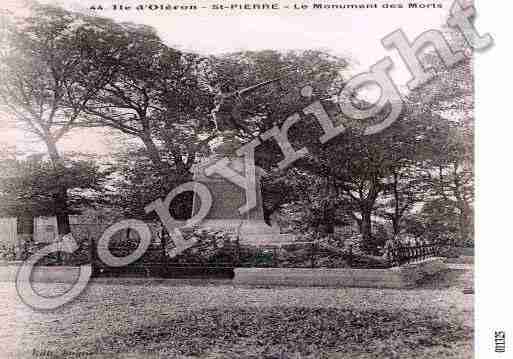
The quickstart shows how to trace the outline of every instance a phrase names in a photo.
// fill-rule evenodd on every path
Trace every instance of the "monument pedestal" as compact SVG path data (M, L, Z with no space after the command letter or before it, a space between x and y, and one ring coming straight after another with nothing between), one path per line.
M225 156L230 160L229 167L244 176L245 171L244 157L238 157L234 153L240 142L230 138L214 149L215 154L205 161L194 166L191 170L194 175L192 180L204 184L212 194L212 206L208 214L201 223L202 227L225 230L238 234L241 244L264 245L278 244L282 242L292 242L293 236L279 233L279 229L271 227L264 221L260 181L265 172L259 167L255 168L256 206L248 212L241 214L238 209L246 204L246 195L244 189L231 182L226 178L216 173L209 176L205 175L205 170L217 161ZM193 213L197 212L200 207L199 199L194 196Z

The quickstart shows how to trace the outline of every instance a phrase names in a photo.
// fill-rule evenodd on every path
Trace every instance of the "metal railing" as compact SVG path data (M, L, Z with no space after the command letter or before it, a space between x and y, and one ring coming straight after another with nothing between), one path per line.
M399 244L387 250L386 255L389 266L398 266L422 260L429 258L436 257L440 255L441 247L444 244L441 242L433 242L429 243L401 244Z

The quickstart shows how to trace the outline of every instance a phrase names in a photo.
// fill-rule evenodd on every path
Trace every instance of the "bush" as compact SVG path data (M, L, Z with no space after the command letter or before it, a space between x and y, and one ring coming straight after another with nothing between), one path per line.
M11 261L16 259L16 253L15 246L11 244L0 243L0 259L8 261Z
M40 259L35 265L48 266L58 265L77 266L82 265L90 262L90 251L88 242L77 240L79 247L73 253L53 252ZM31 241L26 243L22 258L23 261L35 254L45 247L52 243L36 243Z
M343 268L349 266L347 256L348 252L344 250L340 247L323 245L322 239L317 244L296 242L298 243L288 244L280 248L270 249L264 249L253 246L244 246L242 253L240 265L244 267L271 267L294 268Z
M245 267L274 267L277 259L272 251L266 250L261 251L257 251L254 255L249 258L245 258L245 259L241 265Z
M456 258L460 256L460 255L459 251L455 248L450 246L444 246L440 248L439 256L441 257L448 258Z
M181 253L175 257L170 259L170 261L181 264L199 264L228 263L234 263L235 259L236 237L235 233L222 229L216 229L201 227L188 230L181 230L185 241L195 240L196 244ZM172 240L168 240L165 250L166 255L169 256L175 247Z
M474 242L473 238L468 238L464 240L461 240L457 241L456 245L459 247L472 248L474 248Z

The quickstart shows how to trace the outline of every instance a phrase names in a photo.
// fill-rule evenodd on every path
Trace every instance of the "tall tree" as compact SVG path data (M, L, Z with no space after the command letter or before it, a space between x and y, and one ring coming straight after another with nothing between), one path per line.
M185 53L166 46L151 27L126 23L119 24L111 22L103 24L103 31L110 34L109 43L104 56L109 57L114 50L119 56L115 75L94 96L87 104L86 111L90 116L91 124L110 127L141 141L147 155L157 169L166 172L172 170L181 172L183 176L189 176L188 171L196 158L196 153L203 150L209 136L208 127L202 125L201 119L207 117L212 104L211 93L198 83L197 78L206 60L197 55ZM98 42L104 42L100 36Z
M420 163L416 162L414 158L409 159L405 158L397 164L392 165L387 169L389 174L386 180L386 189L383 195L382 201L376 212L377 215L383 217L391 222L394 235L398 235L404 227L403 221L417 205L419 205L426 199L426 178L424 172L420 167Z
M112 74L111 67L94 61L90 55L88 62L84 54L88 52L94 53L94 49L87 46L88 38L83 24L86 19L83 15L72 13L55 7L36 5L32 7L30 16L4 24L3 41L0 57L0 97L4 118L12 121L44 143L55 171L60 172L63 166L62 157L58 149L58 144L61 139L79 124L86 104ZM61 181L61 186L52 188L53 204L57 218L60 235L69 233L68 206L68 190Z
M93 161L75 160L65 158L61 159L61 166L55 167L51 161L43 160L41 156L34 155L22 160L11 158L0 159L0 167L4 175L0 179L0 213L5 216L24 217L50 216L58 214L61 209L57 207L53 193L63 187L68 189L67 214L78 214L87 207L103 203L102 197L105 191L105 183L110 172L101 169Z
M336 104L325 103L325 107L335 123L346 123L346 131L325 144L320 144L315 134L310 130L311 141L308 145L312 155L303 161L298 161L298 166L312 173L327 179L327 186L331 186L336 194L346 200L342 203L359 226L365 244L371 249L376 244L373 238L373 217L382 216L392 221L395 232L399 232L402 218L413 205L421 200L423 177L418 169L424 158L425 147L429 147L431 128L440 125L441 118L437 116L413 116L408 107L392 125L380 132L372 135L363 135L362 126L381 120L379 116L357 123L348 119L337 110L330 110L329 106L336 107Z
M144 210L146 206L157 198L164 196L170 191L184 182L184 175L178 171L168 171L165 175L155 171L155 166L148 157L144 148L131 146L127 146L124 150L112 154L111 168L115 173L110 184L113 190L106 198L113 208L117 208L120 213L127 217L146 219L152 219L156 218L155 211L148 215ZM191 198L187 192L176 197L172 202L170 208L171 213L174 218L187 219L192 215Z
M228 84L235 89L242 89L277 78L280 80L251 92L241 98L241 120L248 131L242 130L241 136L250 139L258 136L274 126L281 126L288 116L301 111L312 102L312 98L302 97L301 90L306 86L312 86L313 95L323 99L332 97L342 88L344 79L342 73L347 67L348 60L323 51L311 50L282 52L273 50L237 52L210 58L209 65L202 74L200 80L214 91L224 84ZM290 194L294 192L295 174L279 171L263 182L264 217L268 217L282 205L294 201L308 200ZM275 141L269 140L256 147L256 164L271 172L283 155ZM299 122L290 129L289 137L294 146L301 142L303 136L316 136L310 130ZM327 210L327 201L322 207Z
M473 153L474 119L473 115L474 103L473 64L470 58L449 69L441 68L431 82L408 95L410 102L414 104L411 109L418 115L430 114L444 118L445 126L442 131L433 132L430 137L431 145L427 151L426 164L429 169L425 173L429 177L430 193L437 205L449 206L441 212L455 212L458 219L458 236L461 241L467 241L473 237L473 210L474 186Z

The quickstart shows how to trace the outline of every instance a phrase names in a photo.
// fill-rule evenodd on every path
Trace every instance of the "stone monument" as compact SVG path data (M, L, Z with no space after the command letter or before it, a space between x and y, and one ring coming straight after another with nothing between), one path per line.
M206 186L212 194L212 206L208 214L201 223L202 227L227 230L238 234L241 244L270 245L293 241L292 235L280 234L279 229L269 226L264 220L260 183L262 176L265 176L265 171L259 167L255 166L256 206L248 211L241 214L239 210L247 202L245 189L233 183L226 177L215 173L208 175L204 171L217 161L224 158L229 160L228 166L238 173L244 175L246 168L245 158L235 153L243 144L239 136L241 130L247 131L247 127L243 125L241 106L238 100L247 89L218 95L216 107L212 112L216 125L218 136L215 142L210 144L213 155L191 168L193 175L193 180ZM193 215L200 209L200 199L195 195L193 206ZM251 87L251 89L260 87L260 84ZM268 81L263 84L272 82Z
M280 234L279 229L269 226L264 220L260 183L261 179L265 175L265 171L259 167L255 166L256 207L242 214L238 210L247 203L245 189L233 183L227 178L215 173L207 176L204 170L223 157L229 159L229 167L239 173L245 173L245 162L243 157L238 156L234 153L243 143L236 137L225 133L219 138L222 142L212 148L214 154L206 160L196 165L191 169L193 173L193 181L204 184L212 194L212 206L207 216L201 223L202 227L227 230L238 234L241 244L268 245L292 241L293 239L290 235ZM193 213L197 212L200 206L199 199L195 195L193 206Z

